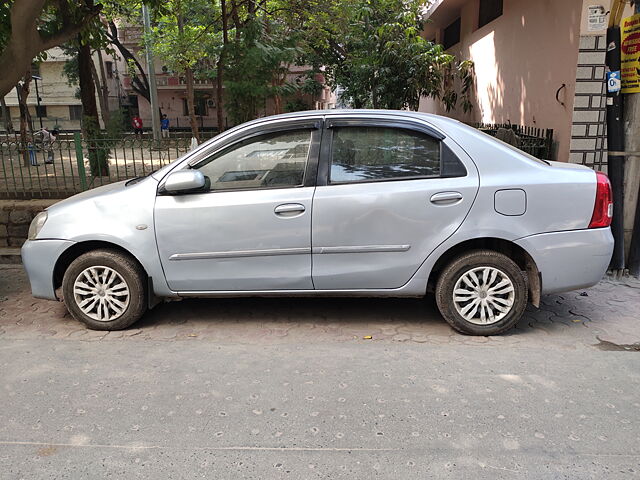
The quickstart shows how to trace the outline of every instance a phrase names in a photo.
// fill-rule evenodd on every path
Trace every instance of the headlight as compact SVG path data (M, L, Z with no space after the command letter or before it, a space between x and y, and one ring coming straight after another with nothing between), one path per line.
M37 215L32 221L29 228L28 233L28 240L35 240L37 236L46 222L48 215L45 210Z

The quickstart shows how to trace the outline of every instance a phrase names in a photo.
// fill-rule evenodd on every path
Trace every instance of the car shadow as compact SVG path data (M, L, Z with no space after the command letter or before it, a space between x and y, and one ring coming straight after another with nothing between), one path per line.
M438 312L434 298L429 296L424 299L374 298L304 298L298 297L191 299L157 305L135 324L134 328L145 328L155 326L185 324L200 326L205 324L238 322L279 324L288 325L292 323L311 324L326 326L336 323L355 324L378 326L393 324L427 325L446 324Z

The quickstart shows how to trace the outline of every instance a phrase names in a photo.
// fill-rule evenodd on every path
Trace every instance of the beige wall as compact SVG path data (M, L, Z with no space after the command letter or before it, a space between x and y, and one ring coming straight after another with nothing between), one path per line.
M54 127L58 127L64 130L76 130L80 128L80 120L70 120L70 105L81 105L80 99L76 97L78 87L69 85L66 77L63 73L64 63L69 59L58 47L47 51L47 59L40 63L40 77L43 79L38 81L39 94L42 100L41 105L46 106L47 116L43 118L43 126L50 129ZM16 91L12 89L5 97L11 115L14 128L18 130L20 117ZM36 112L37 99L35 81L31 81L30 92L27 101L32 118L34 129L39 129L39 122ZM110 97L109 101L111 110L116 110L118 106L118 91L116 79L107 79ZM103 55L105 61L114 61L107 54ZM98 68L98 57L94 54L94 62ZM100 113L100 104L96 98L97 106Z
M581 35L604 35L606 32L606 28L594 31L589 29L589 6L602 6L606 13L610 11L613 0L583 0L582 2L581 25L580 23L581 31ZM627 4L624 9L623 18L628 16L633 15L633 7L629 4L629 0L626 0ZM608 24L609 17L607 14L606 19L606 23Z
M582 0L505 0L502 16L478 30L477 23L479 0L469 0L461 6L461 42L449 50L452 54L475 61L476 75L473 112L466 114L457 110L448 114L462 120L492 123L511 123L553 129L558 146L557 160L568 161L582 5ZM439 113L445 113L440 103L428 99L421 102L421 110ZM432 24L425 29L426 38L440 37L442 25ZM565 83L559 97L563 104L555 100L556 92Z

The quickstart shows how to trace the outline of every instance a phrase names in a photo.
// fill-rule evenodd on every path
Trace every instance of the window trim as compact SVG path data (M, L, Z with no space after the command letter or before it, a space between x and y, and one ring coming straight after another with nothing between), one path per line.
M441 42L443 46L444 50L448 50L452 48L460 43L462 38L462 32L461 15L460 15L446 26L443 28ZM446 41L446 31L457 23L459 24L458 29L458 33L457 40L453 43L447 46L445 43Z
M387 120L381 119L351 118L326 119L322 137L316 186L337 186L353 184L393 182L414 180L463 178L469 175L466 165L458 158L466 173L464 176L450 176L442 175L442 155L443 147L447 147L453 153L451 149L444 141L447 137L441 132L430 126L424 124L402 119L391 119ZM436 175L410 176L379 179L368 179L336 182L332 183L330 179L330 172L332 159L333 133L332 127L370 127L395 128L419 132L435 139L440 145L440 174Z
M37 104L33 107L35 107L35 116L37 117L48 118L47 105L37 105Z
M105 61L105 67L106 75L108 79L113 79L114 77L114 66L113 61Z
M322 119L305 120L294 120L283 124L271 125L257 125L247 131L239 132L225 139L213 149L208 151L170 171L164 176L157 189L157 195L169 195L162 191L167 178L172 172L184 169L195 169L208 158L222 153L229 148L242 142L256 137L274 133L282 133L300 130L309 130L311 135L308 157L303 175L303 184L292 186L280 186L253 188L235 188L212 190L200 192L184 193L188 195L199 194L207 194L269 190L301 188L315 186L318 167L318 160L322 136Z
M484 0L479 0L478 4L477 27L479 29L480 29L496 20L502 16L504 15L504 0L500 6L500 13L496 16L490 19L484 23L481 22L482 18L481 19L482 5L482 1Z
M83 116L83 112L82 105L78 105L73 104L69 105L68 104L69 121L75 122L79 121L82 121ZM78 111L80 115L71 114L74 109Z

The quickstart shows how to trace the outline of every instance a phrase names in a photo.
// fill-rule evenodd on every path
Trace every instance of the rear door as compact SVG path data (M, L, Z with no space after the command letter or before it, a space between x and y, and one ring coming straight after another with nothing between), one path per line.
M323 135L317 186L313 200L312 231L312 275L315 288L322 290L361 289L398 289L408 281L431 252L460 226L471 207L479 186L477 170L461 148L442 134L420 121L391 119L361 119L349 118L327 118Z

